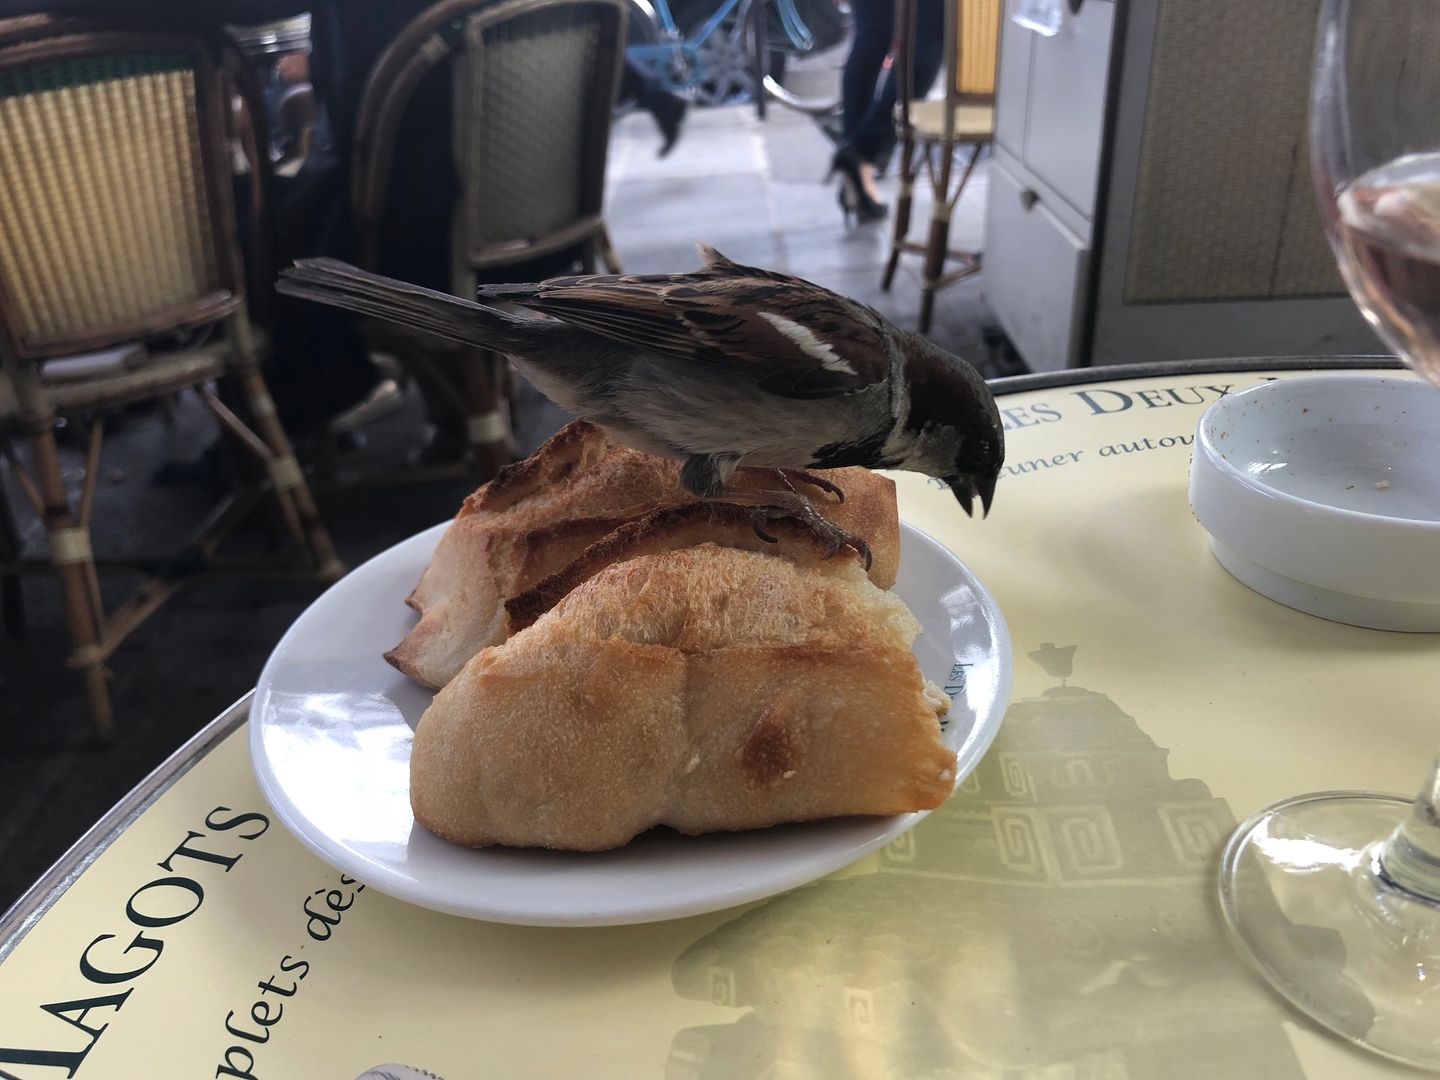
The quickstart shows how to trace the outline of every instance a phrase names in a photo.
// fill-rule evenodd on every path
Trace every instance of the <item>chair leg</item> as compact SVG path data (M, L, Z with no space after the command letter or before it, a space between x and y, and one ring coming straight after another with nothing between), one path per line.
M926 250L922 284L922 301L919 322L920 334L928 334L932 321L935 295L944 273L944 267L947 254L950 226L950 208L948 203L938 202L935 207L931 222Z
M932 319L935 293L944 284L946 259L949 255L949 233L954 209L962 195L979 160L984 145L978 144L973 148L952 194L951 188L954 148L942 145L939 152L943 155L940 169L934 173L934 205L926 249L922 289L922 302L919 326L920 333L928 333ZM978 266L978 260L971 265Z
M239 373L239 382L259 434L270 454L269 465L276 494L298 540L309 556L321 580L333 581L344 575L346 567L339 559L288 438L279 422L274 403L257 365L251 364Z
M18 573L2 573L0 577L0 617L7 635L16 638L23 636L25 628L23 598ZM18 561L21 551L19 534L7 496L2 486L0 486L0 564L10 564Z
M503 387L504 358L488 350L475 350L468 355L465 367L465 397L467 405L467 434L470 447L470 463L478 479L488 480L511 462L510 414L506 405Z
M623 273L623 269L608 232L608 228L602 224L592 241L601 262L609 273L617 275Z
M884 291L890 290L909 230L913 204L913 191L915 178L914 157L915 145L912 137L907 133L902 141L898 191L891 249L882 278L881 287Z
M113 719L106 671L100 647L102 614L97 608L94 589L95 572L88 531L81 526L70 508L53 431L49 424L42 424L33 437L35 466L45 510L44 517L52 563L61 587L66 617L72 639L71 663L82 675L94 732L100 739L107 739L113 734Z

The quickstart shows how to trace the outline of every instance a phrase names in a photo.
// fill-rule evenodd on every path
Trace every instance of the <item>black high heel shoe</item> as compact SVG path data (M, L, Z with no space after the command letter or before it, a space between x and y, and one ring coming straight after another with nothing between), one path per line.
M837 190L837 199L847 228L853 213L857 224L870 224L884 220L888 215L888 204L871 199L865 193L861 186L852 187L848 179L843 181Z
M859 156L851 145L837 148L833 157L827 180L839 172L843 179L838 191L838 201L848 228L852 212L860 225L881 221L888 215L889 205L872 198L867 193L861 180Z

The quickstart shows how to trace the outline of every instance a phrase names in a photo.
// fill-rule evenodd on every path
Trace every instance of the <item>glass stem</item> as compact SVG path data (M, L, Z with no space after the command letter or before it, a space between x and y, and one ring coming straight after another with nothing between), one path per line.
M1378 855L1384 877L1403 890L1440 905L1440 757L1436 758L1427 783L1415 800L1410 814L1381 846Z

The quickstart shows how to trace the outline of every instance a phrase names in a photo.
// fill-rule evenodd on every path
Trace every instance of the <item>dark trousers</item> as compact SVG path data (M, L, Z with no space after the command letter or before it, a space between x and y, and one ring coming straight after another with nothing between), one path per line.
M842 137L867 161L880 162L888 155L895 142L894 111L897 99L896 72L892 66L876 92L886 56L890 53L895 35L895 0L851 0L855 34L842 78ZM918 97L928 93L944 61L944 0L917 0L914 60L914 95Z

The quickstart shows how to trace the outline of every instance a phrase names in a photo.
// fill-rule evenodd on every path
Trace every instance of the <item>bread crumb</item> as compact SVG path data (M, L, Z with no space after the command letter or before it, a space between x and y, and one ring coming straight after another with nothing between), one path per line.
M1375 482L1374 487L1377 490L1387 490L1390 486L1388 480L1382 480Z
M784 771L781 775L782 779L790 779L796 774L796 770L792 769Z
M694 771L700 763L702 757L697 753L692 756L685 769L687 775Z
M924 684L923 691L924 700L935 712L937 717L943 717L948 713L951 704L950 699L940 687L927 679Z

